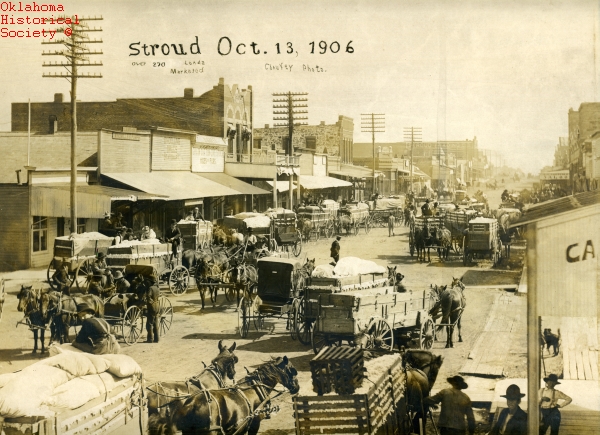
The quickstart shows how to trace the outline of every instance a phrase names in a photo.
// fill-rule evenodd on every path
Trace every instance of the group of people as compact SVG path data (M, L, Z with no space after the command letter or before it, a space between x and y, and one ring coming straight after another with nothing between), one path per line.
M436 394L423 400L425 404L434 407L441 403L438 425L440 435L464 435L466 431L470 435L475 433L476 426L475 419L469 396L462 391L468 388L468 385L461 376L454 376L446 379L452 388L443 389ZM571 403L572 399L561 391L554 389L560 383L556 374L549 374L544 380L546 387L539 389L539 396L538 405L540 409L540 418L539 435L545 435L550 427L550 435L558 435L561 419L559 408L563 408ZM515 383L507 387L506 393L500 397L505 398L507 407L501 411L494 423L488 435L527 435L527 413L519 407L522 398L526 396Z

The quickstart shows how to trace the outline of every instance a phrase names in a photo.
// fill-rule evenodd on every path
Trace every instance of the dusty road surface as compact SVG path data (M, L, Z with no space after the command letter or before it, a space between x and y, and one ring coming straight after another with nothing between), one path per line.
M165 290L174 307L173 323L169 332L156 344L145 344L145 334L138 343L132 346L122 345L122 352L133 357L141 365L147 382L163 380L182 380L196 374L218 354L217 343L222 339L228 346L236 341L238 360L237 379L245 374L244 366L252 369L273 357L287 355L299 371L300 393L312 389L309 362L314 355L311 348L291 339L285 320L266 319L264 331L256 331L251 323L248 338L242 339L237 332L238 320L235 303L228 303L221 292L214 307L209 301L205 310L200 310L199 292L192 288L184 295L175 298ZM408 289L421 290L429 288L430 284L450 284L453 277L460 277L468 270L480 270L492 267L488 260L464 268L461 258L455 255L443 264L432 251L432 263L419 263L410 256L408 249L408 228L397 228L395 237L388 237L388 228L375 228L367 236L362 229L358 236L344 237L341 241L341 256L353 256L372 260L383 266L396 265L405 276L404 283ZM14 372L47 355L32 355L33 344L32 333L23 326L15 327L16 322L22 318L22 313L17 312L17 292L21 284L41 282L45 276L45 270L30 270L7 275L7 298L0 326L0 373ZM487 321L492 303L501 290L480 288L465 290L468 305L462 320L462 343L455 342L454 349L444 349L444 342L435 342L432 351L445 357L436 387L444 387L446 377L457 374ZM291 396L287 393L275 399L282 411L262 423L261 434L294 434L294 423ZM305 243L301 256L316 258L317 265L330 262L329 249L332 240ZM523 338L507 356L514 368L511 376L525 376L525 344L526 324L522 323Z

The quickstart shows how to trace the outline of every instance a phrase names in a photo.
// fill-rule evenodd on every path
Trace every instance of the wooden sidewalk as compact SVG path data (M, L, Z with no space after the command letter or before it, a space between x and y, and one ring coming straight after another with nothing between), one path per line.
M459 371L460 374L487 377L502 377L504 372L503 368L506 357L510 350L511 344L519 340L519 334L526 335L526 298L520 297L514 294L505 292L497 296L493 304L488 321L473 347L466 362Z
M562 344L560 350L563 356L563 379L568 380L599 380L598 353L598 340L596 318L591 318L579 317L577 318L561 318L561 334Z

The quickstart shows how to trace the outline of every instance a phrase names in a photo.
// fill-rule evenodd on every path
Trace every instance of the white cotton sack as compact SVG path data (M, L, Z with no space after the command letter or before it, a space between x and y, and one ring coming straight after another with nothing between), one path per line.
M68 373L58 368L37 363L17 373L17 376L7 383L0 391L0 416L8 418L27 416L51 416L55 413L41 407L44 402L54 391L59 386L68 382L70 378Z
M0 388L3 388L6 384L12 380L17 376L18 376L18 373L8 373L4 374L1 374L0 377Z
M377 265L375 262L354 257L342 257L337 263L334 269L335 276L347 276L363 274L380 273L385 273L386 271L385 267Z
M332 278L334 274L334 268L335 267L330 264L325 264L315 267L315 268L312 273L312 277L319 278Z
M108 372L104 372L96 375L90 375L82 376L81 379L85 380L95 385L101 394L112 391L117 382L121 380Z
M99 355L94 355L87 353L80 353L68 351L63 349L63 352L40 362L42 364L62 369L76 377L104 372L109 368L109 362Z
M95 384L81 378L75 378L56 388L53 392L44 402L45 405L58 408L71 409L77 408L83 405L93 399L100 396L101 393Z
M141 368L137 362L132 358L126 355L118 354L107 354L102 356L109 362L108 372L120 378L124 377L128 377L137 374L141 374L142 372Z

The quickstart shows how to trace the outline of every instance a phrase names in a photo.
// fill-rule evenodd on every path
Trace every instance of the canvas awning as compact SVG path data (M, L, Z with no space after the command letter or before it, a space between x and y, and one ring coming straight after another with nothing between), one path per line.
M289 190L289 181L285 180L283 181L278 181L277 184L277 191L281 193L282 192L288 192ZM273 181L266 181L267 184L271 186L271 189L273 186ZM293 190L295 190L297 186L293 185Z
M322 176L300 175L300 184L303 188L311 190L316 189L320 189L352 186L352 183L332 177Z
M226 174L222 173L202 173L197 175L233 189L238 191L241 194L252 195L256 195L267 194L271 192L265 190L248 183L242 181L236 178Z
M184 200L196 198L215 197L221 196L240 195L239 191L194 173L183 171L156 171L149 173L106 173L102 175L126 185L144 192L154 192L162 195L166 195L168 200Z
M108 197L113 201L121 200L126 201L153 200L165 200L169 198L165 195L161 195L157 194L116 188L98 185L77 184L77 192L87 194ZM50 183L46 184L36 184L35 187L41 187L65 190L70 192L70 184L66 183Z
M341 165L340 169L336 170L330 170L329 173L336 175L357 178L373 178L373 170L365 167L350 165ZM375 171L375 176L376 178L384 174L379 171Z

